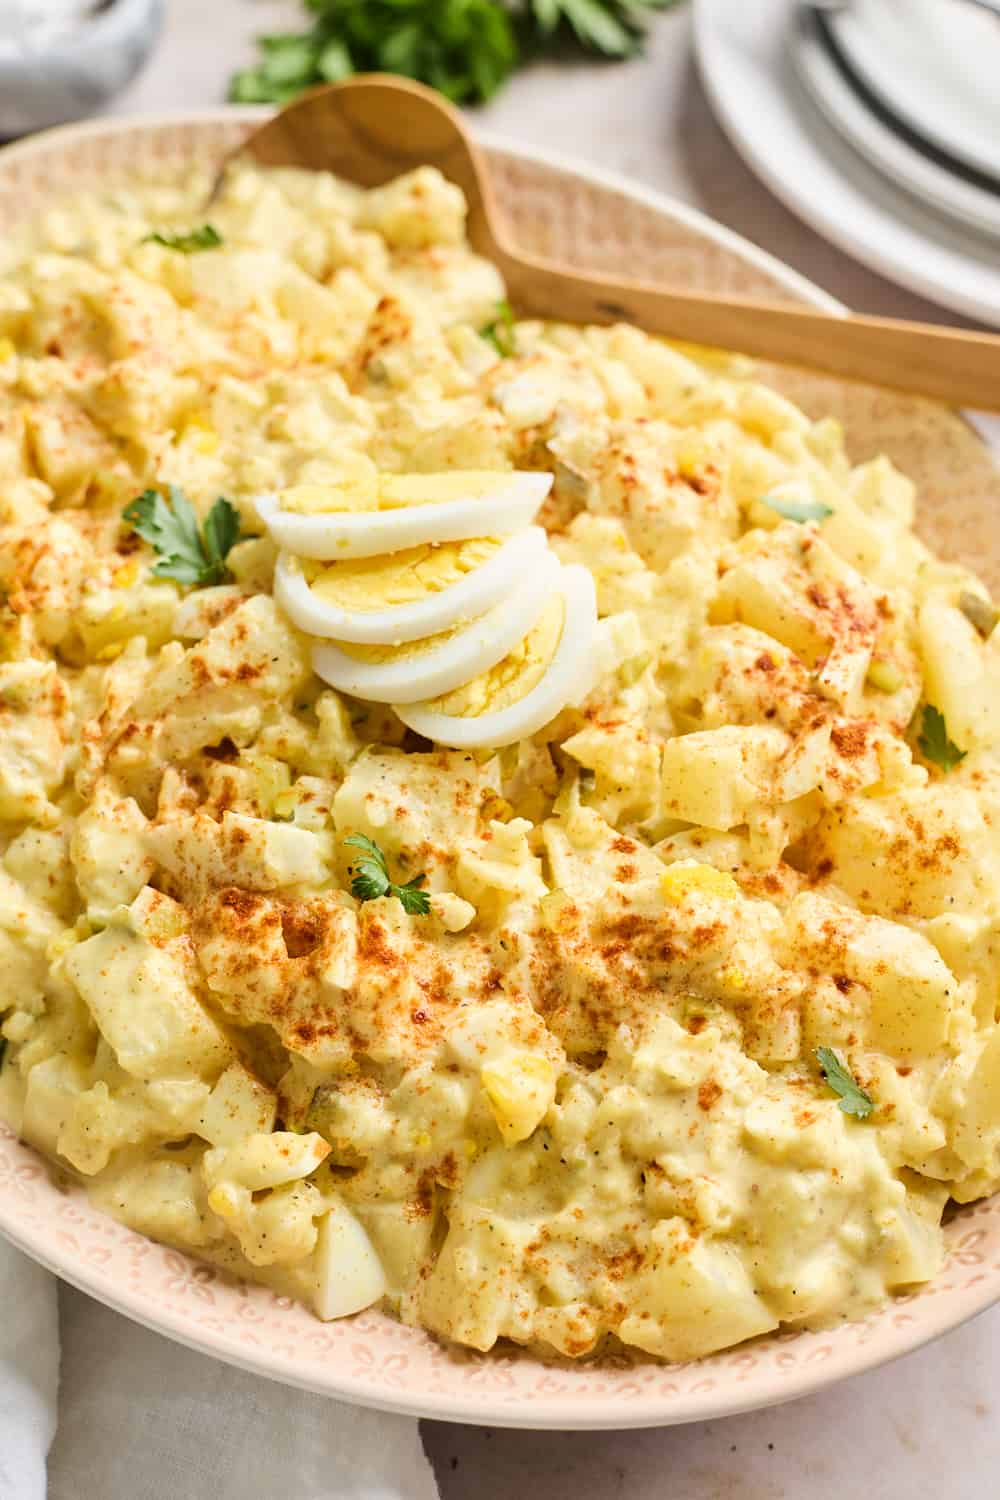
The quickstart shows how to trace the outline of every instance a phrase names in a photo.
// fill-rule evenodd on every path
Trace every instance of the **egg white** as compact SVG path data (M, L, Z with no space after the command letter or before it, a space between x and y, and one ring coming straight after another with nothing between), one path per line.
M564 600L564 620L557 649L539 682L521 699L500 710L472 717L443 714L422 702L392 705L402 722L429 740L457 749L500 748L534 734L552 720L565 706L580 702L592 688L596 675L594 639L597 622L595 583L589 569L579 565L561 567L556 585Z
M391 645L445 632L459 622L475 620L515 591L529 570L537 568L547 549L546 533L538 527L531 527L510 537L490 558L459 581L419 600L383 609L359 611L341 608L319 598L310 586L295 557L284 551L278 556L273 591L277 604L300 630L323 639L375 645Z
M497 664L531 631L558 582L559 565L552 552L545 552L536 560L515 592L453 635L427 649L379 662L360 661L334 643L318 644L313 651L313 669L319 677L337 689L358 698L390 704L437 698L459 687Z
M466 540L484 536L507 535L523 529L533 521L552 484L552 475L531 471L497 472L496 486L482 495L436 503L422 503L381 510L303 514L281 509L278 495L258 496L255 509L275 542L282 548L304 558L334 561L368 557L430 543Z
M344 1317L365 1309L381 1299L387 1289L386 1277L381 1262L367 1233L358 1219L344 1204L338 1202L320 1220L313 1263L315 1268L315 1309L319 1318L326 1321Z

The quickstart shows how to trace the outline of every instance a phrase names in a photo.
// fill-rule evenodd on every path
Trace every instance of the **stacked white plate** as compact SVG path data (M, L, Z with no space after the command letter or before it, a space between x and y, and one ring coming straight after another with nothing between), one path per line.
M703 80L722 123L738 148L779 197L824 235L867 264L905 286L969 316L1000 326L1000 17L972 0L851 0L819 8L788 0L695 0L696 42Z

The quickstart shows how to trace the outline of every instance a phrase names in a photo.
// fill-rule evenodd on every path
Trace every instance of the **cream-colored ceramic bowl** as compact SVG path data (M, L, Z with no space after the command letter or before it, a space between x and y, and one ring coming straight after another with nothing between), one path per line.
M695 1363L671 1366L621 1357L578 1363L540 1359L508 1349L484 1356L449 1348L378 1313L323 1325L303 1308L262 1288L238 1283L180 1253L151 1242L98 1213L78 1188L56 1180L36 1152L0 1133L0 1232L68 1281L123 1313L182 1343L267 1376L353 1402L442 1419L526 1427L616 1429L703 1420L791 1399L910 1351L1000 1300L1000 1196L957 1214L949 1228L949 1262L934 1283L862 1322L847 1323L830 1332L776 1334ZM486 143L501 202L524 246L590 265L690 286L832 305L812 285L712 222L666 199L545 156ZM885 450L922 486L921 531L939 550L977 566L996 587L1000 582L1000 472L963 419L929 404L811 378L768 372L812 412L838 415L857 459ZM194 160L214 159L237 144L258 112L230 110L166 120L110 122L56 131L0 152L0 231L68 190L119 182L131 174L175 173Z

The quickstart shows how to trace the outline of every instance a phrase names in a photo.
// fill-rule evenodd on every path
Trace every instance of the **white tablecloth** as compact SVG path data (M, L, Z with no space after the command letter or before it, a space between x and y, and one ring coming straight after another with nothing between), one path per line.
M0 1500L46 1500L46 1452L59 1425L48 1493L53 1500L282 1500L435 1500L439 1489L423 1452L416 1420L348 1408L229 1368L140 1328L88 1299L64 1294L59 1316L57 1281L0 1241L0 1285L3 1289L3 1313L0 1319ZM58 1395L61 1342L63 1371Z

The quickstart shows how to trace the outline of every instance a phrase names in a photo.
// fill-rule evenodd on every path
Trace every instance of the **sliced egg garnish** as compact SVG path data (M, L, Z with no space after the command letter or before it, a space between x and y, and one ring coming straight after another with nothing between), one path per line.
M285 552L279 554L274 583L274 598L294 624L305 632L328 640L373 645L395 645L448 631L460 623L475 620L512 593L547 551L546 535L539 527L529 527L506 539L486 537L434 545L426 544L385 555L321 564L300 559Z
M378 475L372 464L372 472L363 471L342 485L302 485L256 499L258 514L279 546L302 557L325 560L363 558L434 543L490 536L504 536L530 526L552 484L552 475L535 472L448 471L434 474Z
M570 704L580 701L591 690L595 675L594 637L597 619L594 580L587 568L576 565L561 568L553 596L533 627L517 647L491 669L455 691L430 700L393 705L402 722L426 738L457 749L498 748L534 734Z
M448 631L427 638L393 645L366 645L333 642L320 644L313 649L313 667L318 676L339 690L362 699L391 704L408 703L447 694L498 664L532 631L557 586L560 569L554 554L544 551L511 595L470 623L457 625Z

